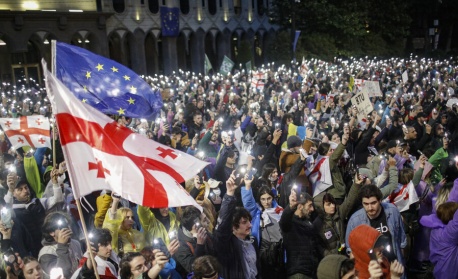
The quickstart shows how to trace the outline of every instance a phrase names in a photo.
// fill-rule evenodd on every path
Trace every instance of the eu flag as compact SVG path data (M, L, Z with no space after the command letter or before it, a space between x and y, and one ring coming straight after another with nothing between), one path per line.
M107 114L137 118L153 119L158 115L163 104L161 95L159 90L153 90L151 86L135 73L126 67L114 61L95 54L82 48L59 42L56 42L56 75L77 98L86 103Z
M162 36L167 37L177 37L179 34L179 12L180 12L179 8L175 8L165 7L164 6L160 8L161 19L162 35Z

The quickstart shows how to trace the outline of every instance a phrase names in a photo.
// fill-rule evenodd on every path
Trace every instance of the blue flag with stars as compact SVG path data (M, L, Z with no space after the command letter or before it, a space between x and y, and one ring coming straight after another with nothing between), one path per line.
M137 118L154 119L160 114L160 110L163 105L162 98L159 90L154 90L150 85L134 72L126 67L112 60L95 54L85 49L60 42L56 42L56 75L75 96L83 102L88 104L106 114Z
M180 11L179 8L174 7L176 8L164 7L165 6L161 7L160 8L162 36L165 37L177 37L179 34L179 15Z

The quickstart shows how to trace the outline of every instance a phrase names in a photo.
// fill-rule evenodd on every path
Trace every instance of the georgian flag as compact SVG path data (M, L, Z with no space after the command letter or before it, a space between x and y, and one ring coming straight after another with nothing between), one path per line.
M201 208L179 183L191 178L208 164L192 156L156 142L133 132L129 129L120 125L115 121L94 108L80 101L53 75L48 71L43 61L45 73L48 96L51 101L59 130L60 138L71 180L75 198L79 198L94 191L108 189L137 204L156 208L192 205Z
M307 63L305 59L305 57L303 57L301 66L300 67L300 74L304 79L307 75L307 73L309 69L308 68Z
M319 155L314 162L313 156L309 156L307 159L305 174L307 175L312 186L313 197L314 197L323 192L327 189L332 186L332 178L330 170L329 161L329 156L323 156Z
M36 115L32 116L22 116L19 118L0 118L0 124L5 134L8 138L13 148L17 149L23 146L30 146L34 148L46 147L51 148L50 133L50 124L48 118L41 115Z
M415 187L412 181L409 182L409 183L405 185L399 184L397 189L393 191L391 195L387 197L384 201L387 202L394 204L397 207L400 212L402 212L409 209L410 205L419 201L419 199L415 189Z

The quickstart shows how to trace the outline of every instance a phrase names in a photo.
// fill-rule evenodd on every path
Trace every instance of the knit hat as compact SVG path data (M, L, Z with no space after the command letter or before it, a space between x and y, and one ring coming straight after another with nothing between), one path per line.
M348 258L342 255L329 255L324 258L320 262L318 267L317 274L318 279L337 279L341 278L340 273L342 263Z
M287 140L287 148L290 149L288 148L300 147L302 145L302 141L298 136L292 135L293 136L289 136Z
M351 232L348 239L349 245L353 254L355 258L355 268L359 273L359 278L370 278L370 275L368 271L368 266L371 259L368 252L374 245L377 239L381 234L380 232L368 225L364 224L358 226L354 229Z

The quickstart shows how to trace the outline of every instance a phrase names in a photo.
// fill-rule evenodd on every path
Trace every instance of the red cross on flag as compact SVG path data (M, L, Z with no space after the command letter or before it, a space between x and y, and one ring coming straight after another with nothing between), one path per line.
M409 183L405 185L399 184L398 185L397 189L392 192L390 196L387 197L384 201L384 202L388 202L394 204L398 209L401 212L405 211L409 209L411 204L413 204L419 201L419 198L416 192L415 187L412 181L409 182Z
M68 168L75 198L83 196L97 190L108 189L137 204L156 208L192 205L201 208L179 183L183 182L193 177L208 164L192 156L156 142L133 132L129 129L120 125L115 121L94 108L80 101L53 75L49 71L45 70L47 92L53 106L61 142Z
M23 146L30 146L34 148L46 147L51 148L50 133L50 126L48 118L41 115L35 115L31 116L22 116L18 118L0 118L0 124L5 134L8 138L14 148L17 149Z

